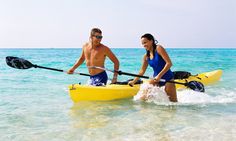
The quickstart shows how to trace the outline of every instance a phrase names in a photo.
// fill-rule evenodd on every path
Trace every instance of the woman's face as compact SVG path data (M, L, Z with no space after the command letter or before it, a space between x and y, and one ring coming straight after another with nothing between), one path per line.
M148 39L144 37L145 38L141 38L141 42L144 48L149 51L152 50L152 46L153 42L152 40L148 40Z

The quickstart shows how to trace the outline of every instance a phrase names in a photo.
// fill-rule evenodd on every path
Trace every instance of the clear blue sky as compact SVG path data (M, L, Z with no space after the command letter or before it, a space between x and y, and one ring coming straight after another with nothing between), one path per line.
M141 47L140 40L140 36L145 33L151 33L166 47L229 47L233 48L236 47L236 0L113 0L34 0L0 0L0 48L23 47L81 47L84 42L88 41L90 29L94 27L102 28L104 38L102 42L109 47Z

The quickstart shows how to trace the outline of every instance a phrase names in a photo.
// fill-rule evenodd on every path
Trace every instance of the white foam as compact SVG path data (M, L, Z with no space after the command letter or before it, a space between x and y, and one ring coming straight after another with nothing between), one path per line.
M212 97L205 93L199 92L194 91L189 89L184 89L186 90L177 91L178 102L181 103L186 104L190 104L205 103L209 103L211 101Z
M199 103L205 104L209 104L222 103L220 104L229 103L235 103L236 101L236 97L235 92L224 90L226 89L218 89L214 88L212 89L206 89L206 92L204 93L193 91L188 89L180 91L177 92L179 102L182 103L200 104Z
M154 86L150 84L146 83L145 83L141 85L140 88L139 92L135 95L133 99L135 100L133 101L137 101L142 100L141 96L142 98L145 94L146 96L146 101L150 102L154 101L152 102L156 102L163 103L170 102L168 97L164 90L164 87L160 87Z
M176 103L170 102L166 93L164 90L164 87L160 87L154 86L150 84L145 83L140 86L140 89L136 96L134 96L133 100L136 101L142 101L142 100L141 96L146 95L146 97L145 101L148 102L152 102L158 105L176 105L174 104L181 105L187 105L204 104L202 105L209 104L214 104L218 103L222 104L231 103L236 103L236 94L234 91L223 89L225 88L214 88L208 87L206 88L206 92L202 93L203 92L197 92L190 89L188 89L178 90L177 93L178 103Z

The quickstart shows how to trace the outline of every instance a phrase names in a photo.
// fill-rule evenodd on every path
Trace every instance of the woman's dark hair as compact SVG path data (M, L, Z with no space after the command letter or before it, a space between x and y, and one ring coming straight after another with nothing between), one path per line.
M148 33L145 34L141 36L141 38L145 38L149 40L152 40L153 42L152 47L153 45L153 56L155 56L156 47L158 42L157 40L154 39L156 38L152 37L154 36ZM146 50L146 53L147 57L150 57L150 51Z

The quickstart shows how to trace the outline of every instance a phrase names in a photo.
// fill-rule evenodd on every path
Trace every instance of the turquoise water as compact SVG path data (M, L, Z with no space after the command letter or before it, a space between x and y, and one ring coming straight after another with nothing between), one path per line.
M73 104L68 95L68 85L74 83L87 83L88 77L76 75L68 75L64 73L40 69L19 70L8 67L5 62L5 56L15 56L24 58L38 65L66 70L72 66L81 53L81 49L0 49L0 140L5 141L11 140L18 141L43 141L47 140L54 141L62 141L67 140L74 141L81 140L85 141L96 140L142 140L149 140L153 141L160 140L216 140L220 141L225 140L236 140L236 82L235 78L236 66L236 49L167 49L174 65L171 70L182 70L189 71L193 74L210 71L217 69L223 69L223 74L222 79L217 83L210 86L206 86L206 94L197 93L187 90L178 92L179 104L161 103L157 101L139 102L132 99L104 102L84 102ZM121 64L120 70L135 73L139 71L144 50L140 49L112 49L119 59ZM85 64L76 69L80 72L88 73ZM113 67L110 61L106 61L106 67L112 69ZM153 71L149 68L145 75L151 76ZM118 80L125 80L132 77L122 76ZM113 75L108 73L110 77Z

